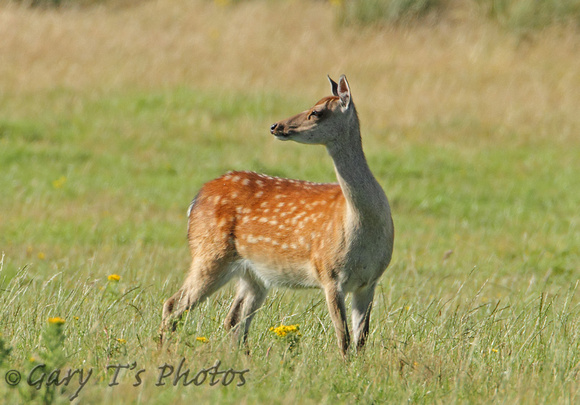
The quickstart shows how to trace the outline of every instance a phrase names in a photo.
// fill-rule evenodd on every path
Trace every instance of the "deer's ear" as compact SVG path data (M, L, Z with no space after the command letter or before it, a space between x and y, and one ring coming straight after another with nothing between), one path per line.
M335 96L338 96L338 91L337 93L338 85L338 84L331 79L330 76L327 75L329 81L331 85L332 94Z
M345 75L342 75L339 80L337 87L337 91L336 95L340 98L342 109L346 109L350 107L352 100L350 89L348 82Z

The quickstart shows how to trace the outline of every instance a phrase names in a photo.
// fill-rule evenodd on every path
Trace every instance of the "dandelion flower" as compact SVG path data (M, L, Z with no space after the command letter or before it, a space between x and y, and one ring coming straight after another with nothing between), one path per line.
M48 318L48 322L51 324L61 325L65 323L65 319L64 319L60 317L50 317L52 318Z
M112 274L108 276L108 280L111 281L117 282L120 281L121 277L119 275L115 274Z
M41 260L45 260L46 257L44 253L43 252L39 252L38 254L38 258Z
M125 339L121 338L117 338L117 341L121 344L126 344L127 342Z
M210 340L205 337L198 337L197 336L196 341L198 341L202 343L208 343L209 341Z

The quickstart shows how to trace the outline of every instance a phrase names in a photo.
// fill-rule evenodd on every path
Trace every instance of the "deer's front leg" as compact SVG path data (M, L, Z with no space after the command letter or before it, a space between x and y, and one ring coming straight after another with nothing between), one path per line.
M353 293L352 304L352 323L354 338L354 343L355 341L357 351L360 351L363 347L367 339L369 331L370 317L372 306L372 302L374 297L375 285L372 285L358 290Z
M325 288L326 299L330 315L335 329L339 347L341 350L343 357L345 357L350 343L350 339L347 322L345 304L344 295L339 286L334 283Z

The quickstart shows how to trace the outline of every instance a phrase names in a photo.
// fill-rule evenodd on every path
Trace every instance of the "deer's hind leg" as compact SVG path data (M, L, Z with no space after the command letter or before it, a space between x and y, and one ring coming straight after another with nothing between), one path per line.
M176 329L178 321L186 310L195 308L199 304L223 286L231 279L234 274L229 268L232 260L226 256L218 259L203 257L194 257L189 274L181 288L170 298L164 304L160 337L163 342L164 333L168 331L172 332Z
M245 271L239 280L237 286L237 292L236 296L224 323L226 330L232 330L233 334L233 339L235 343L240 343L240 339L244 345L247 341L247 337L251 322L256 312L261 306L264 301L267 294L267 289L261 281L248 271Z

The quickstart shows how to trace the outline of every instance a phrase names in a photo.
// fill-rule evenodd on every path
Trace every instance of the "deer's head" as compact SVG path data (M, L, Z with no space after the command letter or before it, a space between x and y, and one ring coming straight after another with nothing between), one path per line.
M350 121L353 115L356 116L349 85L345 75L341 75L338 84L328 77L331 85L333 95L324 98L320 100L311 108L287 119L277 122L271 126L270 131L277 139L284 140L291 140L302 143L327 145L335 141L339 133L344 133L344 127L350 125Z

